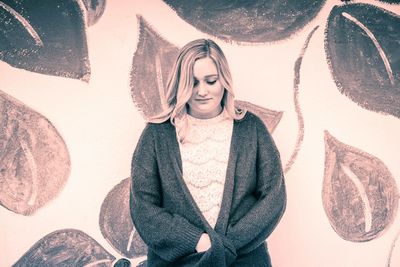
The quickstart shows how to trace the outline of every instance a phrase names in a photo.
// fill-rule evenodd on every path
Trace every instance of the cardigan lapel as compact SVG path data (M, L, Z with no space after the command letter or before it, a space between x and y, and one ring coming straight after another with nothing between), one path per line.
M172 129L170 134L168 134L167 150L173 166L176 176L182 191L185 195L186 199L197 215L200 218L204 225L209 225L207 221L201 212L195 201L192 196L185 182L184 183L183 175L182 160L179 146L175 127L171 123L170 125Z
M225 181L222 201L220 210L215 227L215 231L221 234L225 235L229 218L233 194L234 182L235 173L236 169L237 155L238 153L237 148L237 144L240 142L238 134L239 121L234 120L233 130L232 135L229 155Z

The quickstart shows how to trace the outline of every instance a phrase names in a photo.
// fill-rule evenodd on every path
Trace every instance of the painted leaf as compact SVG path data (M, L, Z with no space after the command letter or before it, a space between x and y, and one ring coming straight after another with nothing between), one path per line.
M373 111L400 117L400 37L400 16L375 6L364 4L349 4L333 8L329 17L325 38L325 49L332 75L340 91L363 108Z
M175 10L180 17L201 31L226 41L249 42L253 43L268 42L280 40L287 38L301 29L315 17L325 2L325 0L308 1L288 0L283 1L275 0L268 0L258 1L254 0L246 1L231 1L227 0L219 1L213 1L207 0L195 1L163 0Z
M131 73L131 92L133 100L137 107L146 119L161 112L165 105L165 86L167 81L168 75L178 53L178 48L169 43L158 35L142 17L138 16L140 32L139 40L137 49L134 55Z
M0 57L6 50L16 49L14 50L23 49L29 47L33 49L39 49L43 44L41 39L33 28L31 28L30 24L17 14L15 12L12 8L0 1L0 53Z
M36 1L24 0L1 0L0 5L0 60L4 61L14 67L44 74L79 79L84 81L88 81L90 76L90 68L87 48L86 33L83 11L84 7L81 1L47 0Z
M400 266L400 232L398 232L396 237L392 244L392 245L389 256L388 263L388 267L393 267Z
M246 101L235 100L235 105L239 108L245 109L257 115L263 121L265 125L271 133L274 131L280 120L282 117L283 113L284 112L271 110L254 104Z
M106 197L102 205L101 209L99 222L101 231L106 240L121 254L128 258L132 258L147 255L147 247L138 234L133 224L131 219L129 202L130 186L130 178L127 178L113 188Z
M400 0L379 0L379 1L392 4L400 4Z
M327 132L325 132L325 169L322 194L322 198L325 211L333 228L339 236L346 240L357 242L369 241L381 235L393 222L397 210L399 197L398 189L395 181L392 175L385 165L377 158L356 148L343 144L337 140Z
M87 18L86 18L88 26L90 26L96 23L100 18L103 14L106 6L106 0L83 0L84 5L87 12Z
M0 194L0 204L10 210L19 214L30 215L56 196L63 187L70 173L70 160L68 151L62 138L52 124L45 118L41 115L10 96L0 91Z
M131 265L129 260L124 258L120 259L112 266L115 267L130 267Z
M104 249L104 248L88 235L81 231L73 229L63 229L51 233L42 238L27 251L12 267L39 266L86 266L107 267L111 266L115 258Z

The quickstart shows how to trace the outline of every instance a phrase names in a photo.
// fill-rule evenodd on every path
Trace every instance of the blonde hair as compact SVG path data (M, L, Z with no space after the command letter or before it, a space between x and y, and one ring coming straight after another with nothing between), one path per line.
M193 67L196 60L207 57L212 59L217 68L220 81L225 90L221 103L228 116L234 119L239 119L243 118L245 111L235 107L231 73L227 61L221 48L213 41L209 39L198 39L188 43L181 49L170 74L167 84L166 99L165 99L167 107L163 112L149 119L150 122L161 123L169 119L176 128L178 137L180 142L184 142L187 128L187 110L186 105L191 96L194 85L194 80Z

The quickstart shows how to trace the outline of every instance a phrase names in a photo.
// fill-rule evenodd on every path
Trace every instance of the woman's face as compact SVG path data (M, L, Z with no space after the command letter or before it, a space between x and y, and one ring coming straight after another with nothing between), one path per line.
M188 102L188 114L192 116L197 118L204 119L212 118L220 114L222 110L221 102L224 94L224 89L219 79L218 71L216 66L213 60L209 57L205 57L195 61L193 69L194 79L194 85L191 97Z

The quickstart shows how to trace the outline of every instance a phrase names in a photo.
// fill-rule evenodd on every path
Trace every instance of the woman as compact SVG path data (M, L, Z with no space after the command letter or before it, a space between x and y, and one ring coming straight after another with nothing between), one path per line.
M136 147L132 162L132 182L130 202L132 219L138 232L148 247L147 263L149 267L158 266L271 266L265 241L279 221L285 209L286 195L279 153L263 122L256 115L235 108L231 76L225 56L219 46L211 40L200 39L190 42L181 49L171 73L167 86L167 110L150 121L145 128Z

